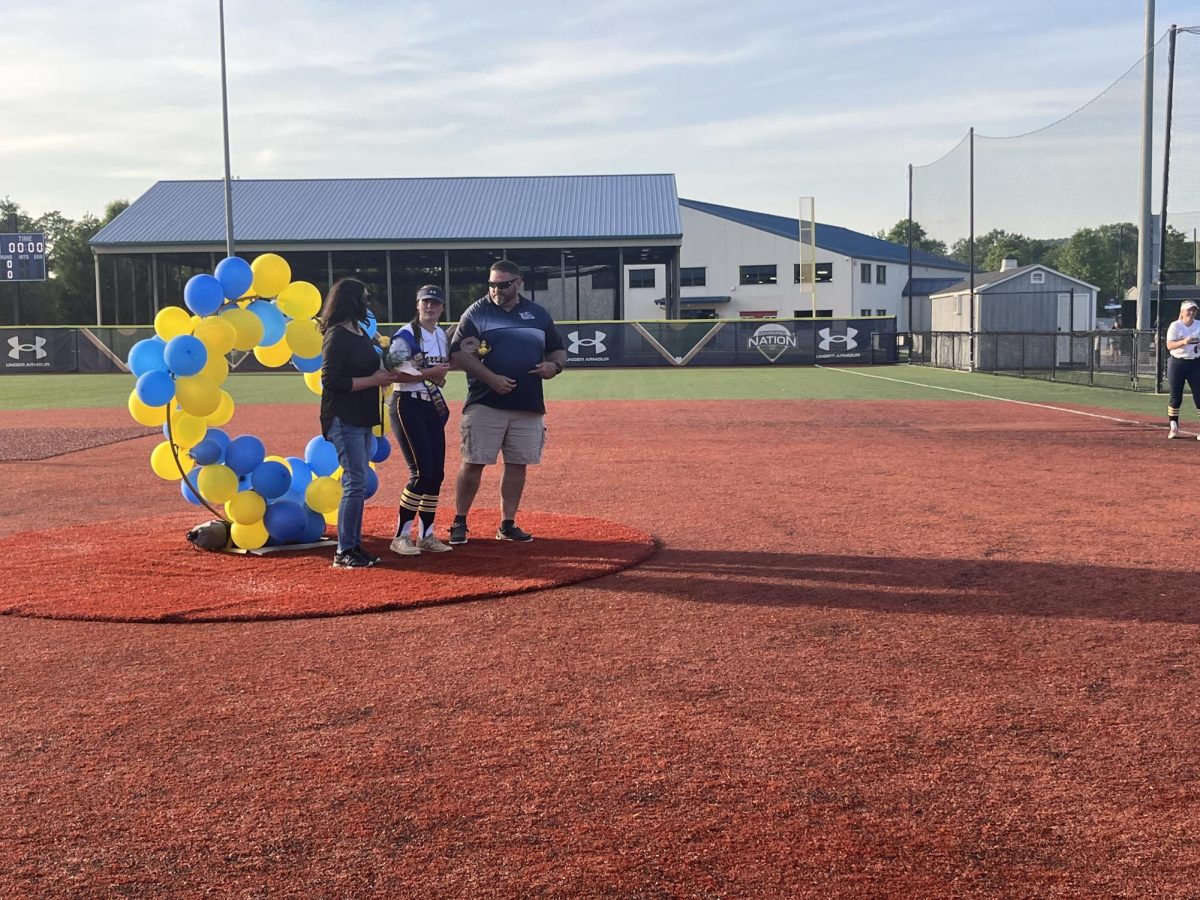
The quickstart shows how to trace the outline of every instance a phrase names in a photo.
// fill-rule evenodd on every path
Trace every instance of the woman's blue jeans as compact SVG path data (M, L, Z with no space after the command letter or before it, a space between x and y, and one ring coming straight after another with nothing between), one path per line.
M374 437L372 428L345 424L335 416L330 426L328 438L335 447L343 470L342 481L343 492L339 507L338 529L338 552L344 552L362 545L362 524L368 468L374 446Z

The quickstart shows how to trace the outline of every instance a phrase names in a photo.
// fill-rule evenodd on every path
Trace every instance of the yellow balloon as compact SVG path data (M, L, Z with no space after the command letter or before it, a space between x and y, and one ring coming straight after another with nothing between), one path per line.
M210 353L207 363L199 373L209 378L218 386L224 383L227 379L229 375L229 367L227 359L222 355L218 355Z
M199 472L196 484L199 494L205 499L213 503L224 503L234 498L238 491L238 476L232 469L222 464L210 464L202 467Z
M288 285L279 293L276 304L284 314L293 319L310 319L318 313L322 304L322 298L319 290L309 282L297 281ZM315 354L301 354L311 356Z
M321 371L319 370L314 372L304 373L303 377L305 384L311 392L319 396L322 394Z
M135 390L130 393L127 406L131 416L137 423L150 427L160 426L165 423L167 406L149 407L140 400Z
M260 521L255 523L245 524L234 523L230 529L232 541L237 547L247 550L259 549L266 544L269 536L264 524Z
M384 427L381 423L377 425L373 426L373 434L378 437L383 437L385 433L384 431Z
M285 341L295 355L305 358L313 358L322 352L323 337L317 325L316 321L310 318L294 319L285 326Z
M336 509L331 512L323 515L328 526L336 527L338 523L338 510Z
M179 466L172 452L170 441L164 441L155 446L151 454L150 460L152 471L160 478L170 481L177 481L194 467L194 461L186 454L181 453L178 458Z
M231 396L227 391L219 389L219 403L217 409L208 416L207 420L209 425L213 427L219 427L228 423L233 416L235 405Z
M253 275L252 288L257 295L264 298L276 297L286 288L291 279L291 270L286 260L275 254L269 253L258 256L251 264Z
M154 321L154 328L157 335L165 341L177 336L190 333L192 329L191 315L188 311L180 307L169 306L161 309L156 315Z
M249 351L259 344L263 335L263 327L262 320L256 315L243 308L232 308L220 314L221 319L232 325L235 331L234 348L241 351Z
M221 399L221 389L212 379L202 374L176 378L176 399L180 407L186 412L202 418L207 418L217 410Z
M339 481L330 476L316 477L310 482L305 491L305 503L315 511L326 516L337 509L342 497L342 487Z
M194 331L194 335L204 343L209 352L210 360L213 355L224 356L234 349L237 336L236 330L229 320L221 316L214 316L210 315L200 320Z
M178 408L172 408L170 419L172 440L181 449L190 449L203 440L208 427L205 419L191 414Z
M240 492L225 504L225 513L233 523L241 525L249 525L262 521L266 510L266 501L262 496L251 490Z
M255 347L253 351L254 355L263 365L274 368L280 367L288 362L292 355L292 351L285 339L273 345L264 347L260 345Z

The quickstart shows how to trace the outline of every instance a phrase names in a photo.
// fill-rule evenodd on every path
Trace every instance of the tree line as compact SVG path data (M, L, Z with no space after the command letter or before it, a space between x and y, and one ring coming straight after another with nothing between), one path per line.
M101 218L88 213L74 221L56 210L34 218L8 196L0 199L0 231L45 233L47 247L47 281L20 283L21 323L36 322L42 324L73 324L95 320L95 281L93 257L88 241L130 204L126 199L109 202ZM6 302L0 303L0 323L13 324L18 285L8 283L1 292Z
M1068 238L1038 239L996 228L975 238L975 263L977 271L990 272L1000 270L1004 258L1016 258L1021 266L1041 264L1098 287L1098 312L1106 303L1124 301L1127 290L1136 284L1138 229L1133 223L1124 222L1079 229ZM1195 245L1180 231L1168 225L1166 240L1168 283L1195 283ZM969 264L972 256L968 238L958 239L949 247L942 241L931 238L919 223L913 220L913 249L926 251ZM890 230L876 232L877 237L904 245L908 244L908 219L901 219Z

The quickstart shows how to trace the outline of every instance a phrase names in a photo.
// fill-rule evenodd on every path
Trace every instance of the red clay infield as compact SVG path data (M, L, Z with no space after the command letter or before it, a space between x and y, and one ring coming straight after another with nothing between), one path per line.
M196 551L182 535L200 518L197 514L91 524L20 534L0 540L0 555L8 560L8 585L0 602L0 615L129 622L211 622L341 615L485 598L575 583L623 569L646 558L654 550L653 538L641 531L602 520L532 511L522 517L522 525L537 536L532 543L518 544L492 539L493 528L453 552L401 558L387 550L388 539L367 537L364 545L383 559L380 565L369 570L333 570L331 547L272 553L259 556ZM376 507L365 517L364 527L372 534L387 534L396 520L393 512ZM477 510L474 517L479 523L498 520L498 511ZM67 572L87 573L85 578L62 577ZM46 559L54 559L53 569L47 570Z
M1200 632L1192 481L1200 442L1164 440L1164 430L1003 403L883 403L858 401L552 403L546 462L531 473L523 511L602 520L654 536L662 548L639 565L570 586L353 616L178 626L0 617L0 896L573 897L1189 897L1200 883ZM70 568L43 546L11 577L31 532L164 517L190 525L196 513L148 471L151 436L35 462L0 463L0 522L8 593L67 578L89 593L94 573ZM295 452L312 432L316 409L243 407L238 426L268 438L269 452ZM146 553L147 578L94 593L195 589L195 576ZM393 459L371 513L379 541L400 489ZM71 415L0 417L0 426L53 427L82 420ZM85 413L89 425L119 428L123 411ZM495 506L495 472L487 474L480 501Z

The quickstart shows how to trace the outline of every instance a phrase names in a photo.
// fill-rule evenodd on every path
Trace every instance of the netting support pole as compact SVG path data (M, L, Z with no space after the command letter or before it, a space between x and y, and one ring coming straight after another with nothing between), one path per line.
M913 320L913 184L913 164L908 164L908 173L907 246L907 285L908 289L907 312L907 330L909 334L909 341L911 345L911 336L915 330Z
M1141 137L1141 166L1139 216L1137 274L1136 330L1148 331L1151 326L1150 292L1151 288L1152 218L1153 116L1154 50L1154 29L1155 7L1154 0L1146 0L1143 69L1142 126Z
M1167 220L1173 109L1173 89L1177 27L1173 25L1169 29L1167 91L1166 102L1162 193L1159 225L1160 231L1156 313L1155 320L1156 342L1156 393L1162 393L1165 379L1166 358L1165 347L1167 281L1166 254L1168 238L1168 224Z
M226 257L234 256L234 238L232 204L231 171L229 141L226 65L224 17L224 0L219 0L220 50L221 85L224 152L224 189L226 232Z
M974 367L974 351L976 323L975 318L975 274L976 270L975 255L975 189L974 127L969 128L969 247L970 285L969 302L970 306L969 317L969 336L967 346L970 368Z

